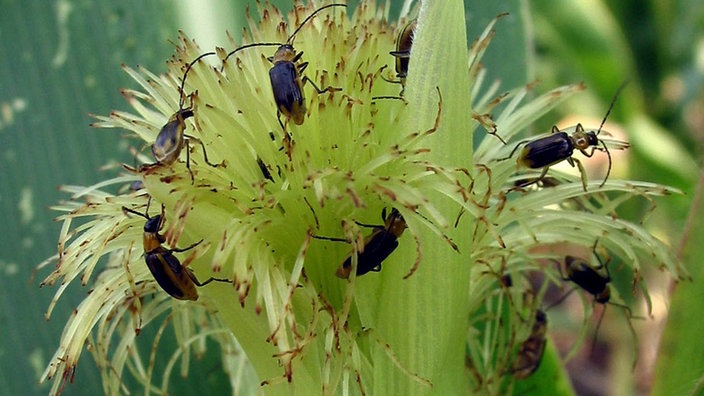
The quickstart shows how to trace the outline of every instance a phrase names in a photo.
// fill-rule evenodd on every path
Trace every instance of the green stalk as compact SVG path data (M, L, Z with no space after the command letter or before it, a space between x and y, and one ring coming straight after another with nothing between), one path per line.
M432 383L432 388L408 380L384 355L378 348L375 355L375 394L459 394L470 387L464 366L465 337L467 325L471 243L471 223L467 221L458 230L450 227L441 229L458 244L460 253L454 251L446 244L437 242L437 237L425 228L420 234L422 249L422 263L413 277L400 281L406 266L399 264L413 262L416 253L410 243L400 249L394 263L383 273L384 283L379 301L378 330L383 339L388 340L401 361L407 364L409 369ZM472 134L466 132L470 119L467 65L467 48L463 1L424 2L421 7L409 70L406 100L409 104L406 130L431 128L438 113L438 91L442 96L441 117L439 127L429 144L431 161L440 164L471 169L472 149ZM457 215L457 206L446 201L438 193L429 198L450 224Z
M681 282L673 286L674 290L669 308L667 322L658 351L655 371L657 375L653 386L652 395L700 395L704 390L704 348L699 340L704 332L704 323L696 317L704 307L704 268L701 264L701 258L704 254L704 248L701 242L704 238L704 223L700 220L704 204L704 172L702 172L691 205L680 248L680 256L691 273L691 282Z

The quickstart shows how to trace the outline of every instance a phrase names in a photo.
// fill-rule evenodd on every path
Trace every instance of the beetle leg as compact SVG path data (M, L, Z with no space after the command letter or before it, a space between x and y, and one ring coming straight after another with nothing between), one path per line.
M559 273L562 280L566 281L570 281L569 274L566 275L564 271L563 266L560 261L552 259L551 260L555 262L555 263L558 268Z
M184 268L187 275L193 282L193 283L199 287L205 286L213 281L224 282L231 283L232 281L227 279L210 277L210 278L203 282L200 282L190 268Z
M377 229L377 228L382 230L386 229L384 225L375 225L363 223L359 222L355 220L354 222L358 225L362 227Z
M284 134L283 141L283 147L290 162L292 159L293 143L294 143L290 135L287 131L285 126L280 117L282 112L277 111L277 118L280 125L282 129Z
M198 281L198 280L193 273L189 271L189 276L197 286L201 287L206 285L214 281L226 283L231 283L232 281L228 279L211 277L203 282L202 283Z
M604 179L600 185L600 189L605 183L610 173L612 164L612 161L610 153L606 145L602 139L601 142L607 155L608 159L608 165L607 172Z
M343 238L329 237L315 235L311 235L311 237L316 239L323 240L338 242L343 242L348 243L351 241L347 241L349 240Z
M577 287L573 287L566 293L557 300L544 309L546 310L545 311L549 310L549 309L562 303L569 295L576 290L577 290ZM564 280L568 280L570 279L566 279Z
M576 163L580 173L583 187L584 191L587 192L587 176L586 171L584 167L581 162L577 158L571 157L570 159Z
M314 82L314 81L307 77L308 76L303 76L301 82L302 80L302 84L304 84L308 82L312 85L318 94L322 94L326 92L331 92L339 91L343 90L340 88L329 86L321 90Z
M302 74L309 64L309 62L304 62L296 65L299 74ZM296 63L302 54L302 52L301 52L297 54L295 58L292 59L292 62Z
M380 75L380 76L383 80L387 82L396 84L400 84L402 83L401 80L396 80L390 79L384 76L385 75Z
M594 244L592 248L592 251L594 255L597 259L600 265L594 268L597 269L605 268L606 272L606 278L607 282L611 281L610 273L608 267L608 265L612 259L609 255L605 263L599 255L598 255L596 250L598 242L598 238Z
M389 54L395 57L407 59L410 59L410 50L403 50L401 51L390 51Z
M594 153L597 148L598 147L592 146L591 145L591 150L588 154L587 151L584 149L580 149L580 150L584 156L591 158L594 154ZM601 150L600 147L599 150Z
M168 251L172 253L175 252L184 252L192 249L198 245L203 242L202 238L201 240L193 244L192 244L185 248L176 248L168 249Z
M549 169L549 165L548 167L543 168L540 175L534 180L532 181L525 185L531 185L540 181L545 177ZM569 161L569 158L568 159Z
M638 350L637 335L631 321L632 318L645 319L641 317L637 317L632 315L632 311L628 306L610 301L603 304L603 309L597 324L594 335L592 343L592 350L591 354L593 355L597 339L598 330L605 312L607 305L613 305L622 308L624 311L624 315L627 321L630 332L633 337L634 343L634 359L632 365L632 369L635 369L637 362L639 353Z
M529 142L531 140L524 140L517 143L517 144L508 156L503 158L498 159L498 161L501 161L509 159L514 155L516 151L521 145Z
M637 340L637 336L636 332L632 324L631 320L633 317L630 309L626 306L622 306L622 307L626 313L626 317L629 329L634 340L636 340ZM635 370L638 358L639 351L638 349L638 345L637 341L634 341L634 359L632 365L632 370Z
M598 331L600 327L603 318L605 314L606 308L606 304L602 304L603 308L596 325L593 336L591 348L590 355L594 355L597 339ZM586 319L588 318L585 318L585 326L586 324Z
M222 166L224 166L225 162L224 161L218 164L214 164L210 162L207 156L207 153L203 142L199 139L195 137L188 135L183 135L189 139L187 140L192 140L197 142L201 145L203 152L203 156L206 163L210 166L216 168Z

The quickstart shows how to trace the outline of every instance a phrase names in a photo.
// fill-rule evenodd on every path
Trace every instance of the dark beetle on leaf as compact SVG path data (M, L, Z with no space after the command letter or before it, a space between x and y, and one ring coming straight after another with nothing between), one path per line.
M279 46L273 56L266 58L275 65L269 71L273 95L279 114L283 114L287 119L291 119L297 125L302 125L306 112L306 106L303 91L303 86L307 81L313 86L318 94L340 89L329 86L323 89L319 89L312 80L302 74L308 66L308 62L299 63L304 52L296 52L292 43L295 36L302 27L319 12L329 7L346 7L346 4L333 3L319 8L306 18L287 39L286 43L253 43L242 46L228 53L223 62L232 55L241 50L248 48L260 46Z
M550 135L532 140L519 142L514 148L508 158L512 157L519 147L524 144L516 162L521 166L533 169L542 169L541 175L530 184L538 182L545 177L550 166L554 165L565 160L572 166L577 165L581 175L583 187L586 192L587 183L585 170L580 161L573 156L574 150L578 150L587 157L592 157L596 150L603 151L608 155L608 166L606 175L600 187L604 185L610 173L611 167L611 156L606 142L598 137L605 122L612 109L616 99L625 85L625 82L618 89L597 131L586 131L581 124L577 124L574 130L571 134L554 126ZM627 142L610 141L612 148L623 149L630 147Z
M403 233L407 227L406 223L398 210L393 208L387 217L385 208L382 213L382 217L384 220L384 226L372 226L373 232L364 239L364 250L359 253L352 251L335 273L340 278L349 278L352 268L352 259L353 255L357 254L357 266L356 275L360 276L372 271L377 272L381 270L381 264L398 246L398 239Z
M175 248L169 249L163 247L166 238L158 232L163 228L165 220L163 204L161 214L153 217L148 216L148 204L146 213L141 213L125 207L121 208L124 212L134 214L145 218L143 241L145 261L150 271L161 288L174 298L181 300L197 300L199 296L195 286L204 286L213 281L230 282L229 280L210 277L205 282L200 282L190 268L183 265L172 253L177 252L182 252L190 250L200 244L202 240L182 249Z

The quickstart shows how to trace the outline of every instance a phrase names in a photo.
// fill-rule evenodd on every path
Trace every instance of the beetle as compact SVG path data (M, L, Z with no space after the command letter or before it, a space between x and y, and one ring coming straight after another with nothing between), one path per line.
M543 357L546 344L547 322L547 317L544 311L536 309L535 316L530 335L520 346L517 357L512 366L511 372L516 379L523 379L527 378L531 375L538 369Z
M293 40L300 29L319 12L330 7L346 7L347 4L333 3L318 8L302 22L288 38L285 43L253 43L242 46L232 51L223 59L223 63L232 55L243 49L260 46L279 46L274 55L267 58L273 65L269 72L274 100L277 106L279 117L282 113L286 118L292 120L296 125L300 125L304 122L306 107L303 91L303 85L308 81L319 94L340 89L329 86L322 90L318 88L314 81L302 74L307 67L309 62L300 62L303 52L296 52L293 46Z
M364 251L357 253L357 265L356 276L363 275L371 271L377 272L381 271L381 264L398 246L398 239L408 227L404 219L397 209L393 208L387 217L385 207L382 211L383 226L374 226L359 224L373 229L371 234L364 239ZM344 279L349 278L352 268L352 258L355 253L353 250L343 262L336 272L337 276Z
M578 150L587 157L592 157L596 150L603 151L608 155L608 166L606 175L599 187L603 187L609 176L612 164L610 152L606 143L598 137L604 124L614 105L616 100L626 83L625 81L617 90L605 115L597 131L585 131L581 123L577 124L572 134L553 126L551 134L540 138L520 142L516 145L507 158L511 158L520 146L525 144L516 161L519 166L535 169L542 169L541 174L532 182L523 186L535 183L543 179L551 166L566 160L572 167L576 164L580 172L584 191L587 190L586 173L583 166L579 160L573 156L574 150ZM629 147L629 143L617 141L609 141L615 149L625 149Z
M360 223L357 224L364 227L372 228L373 232L364 239L363 250L359 252L351 251L337 270L336 275L341 278L348 279L352 271L352 260L355 254L357 255L357 264L356 275L360 276L372 271L377 272L381 271L381 263L399 246L398 239L408 227L403 217L397 209L393 208L387 216L386 207L382 211L382 218L384 221L384 225L371 225ZM313 236L314 238L333 241L344 242L348 242L346 239L320 236Z
M514 189L518 189L535 184L540 189L555 187L563 183L558 178L550 176L545 176L542 178L537 179L532 177L526 178L520 178L515 180L513 184Z
M185 252L199 245L203 240L197 242L185 248L176 248L168 249L162 246L165 241L165 236L159 233L165 224L164 205L162 205L161 214L151 217L148 214L149 203L144 214L122 206L123 212L137 215L146 219L143 236L144 255L147 266L160 287L171 296L179 300L197 300L199 296L195 286L202 287L214 281L231 283L230 280L211 277L204 282L200 282L190 268L181 264L179 260L172 253L177 252Z
M628 324L631 333L635 340L637 336L630 319L634 317L631 310L628 306L615 302L611 301L611 290L610 286L611 278L608 268L609 260L605 263L596 251L598 240L592 248L593 253L599 263L598 267L591 265L588 261L578 257L567 255L564 261L565 273L557 261L561 276L563 280L572 282L594 297L594 302L604 306L596 327L594 335L593 346L596 344L596 336L605 312L606 305L609 304L622 308ZM561 303L574 289L572 289L553 304L551 304L551 307ZM637 361L638 352L636 347L635 358L633 364L634 368ZM603 268L605 273L599 272Z
M196 140L201 144L205 161L209 165L216 168L218 165L210 163L207 156L203 142L191 136L187 136L184 132L186 127L185 120L195 115L192 108L184 108L185 102L184 88L187 76L193 65L206 56L215 55L215 52L209 52L200 55L188 64L181 82L180 91L179 110L174 113L160 130L154 142L151 146L151 150L156 163L148 165L146 167L152 167L160 165L172 165L178 158L183 148L187 146L189 140ZM192 182L194 181L194 177L190 167L190 153L187 148L186 153L187 157L186 164Z
M401 31L398 36L396 42L396 48L394 51L390 51L389 54L395 57L395 68L397 80L389 80L385 78L383 79L389 82L401 84L402 88L399 94L402 97L404 93L406 80L410 59L410 55L413 41L413 37L417 24L417 19L412 19Z
M611 294L610 287L611 278L607 268L602 264L597 267L593 267L586 260L576 257L567 255L565 259L566 274L563 274L563 280L571 281L593 296L596 303L605 304L609 302ZM606 275L598 272L602 267L606 269Z

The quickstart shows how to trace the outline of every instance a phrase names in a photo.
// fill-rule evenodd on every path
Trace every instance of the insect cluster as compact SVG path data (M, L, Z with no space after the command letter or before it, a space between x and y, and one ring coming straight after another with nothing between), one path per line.
M303 87L308 83L320 95L342 90L329 85L321 89L305 72L310 63L303 60L303 52L297 52L293 45L297 33L320 12L335 7L347 7L335 2L318 8L302 21L284 42L255 42L238 47L222 57L222 68L241 51L259 47L277 47L273 55L266 58L272 65L269 71L269 78L278 121L283 133L282 146L290 160L294 142L287 128L288 123L303 125L309 112ZM516 163L521 167L541 170L537 177L517 180L515 188L522 189L535 183L544 188L553 178L547 176L549 167L565 160L571 165L577 164L582 175L583 189L587 190L586 174L580 161L572 155L576 149L589 158L597 151L605 152L610 163L602 187L611 170L611 158L608 146L599 136L613 103L597 131L586 131L580 123L572 133L553 127L551 135L518 142L507 158L511 158L518 152ZM204 286L213 281L232 282L231 280L211 277L201 283L187 266L193 257L183 264L172 254L189 250L197 246L198 242L183 249L162 247L165 238L159 233L166 221L163 208L161 214L149 217L148 206L144 214L123 206L123 212L144 217L144 256L147 266L161 288L176 299L193 300L199 298L195 286ZM181 79L179 91L179 107L158 133L151 149L155 162L131 170L143 175L161 167L169 167L179 159L182 151L186 149L186 166L192 184L196 181L190 166L190 142L199 142L205 163L214 169L225 163L213 164L208 159L205 146L200 139L186 134L186 120L197 117L197 112L192 106L184 107L188 96L184 93L187 77L194 66L205 57L218 55L218 52L205 52L188 63ZM381 271L383 262L394 252L407 225L398 208L392 208L388 214L385 207L382 214L383 225L373 225L356 222L359 226L373 229L362 241L360 248L351 250L334 274L343 279ZM524 322L530 323L527 338L517 344L514 360L507 373L519 379L526 378L538 369L546 343L547 313L536 307ZM585 260L567 256L564 263L564 280L571 282L593 296L595 303L608 304L610 275L598 272L606 265L595 267ZM387 82L402 85L398 96L378 96L373 99L397 99L403 101L417 19L413 19L401 29L396 41L396 48L389 53L395 60L396 79L380 76ZM263 178L274 181L270 168L258 157L257 163ZM351 243L350 239L310 234L315 239ZM629 147L626 142L609 141L612 148L623 149ZM492 133L505 144L494 123ZM510 276L506 275L503 287L510 287ZM623 307L631 318L630 309ZM316 211L309 205L314 217Z
M243 50L259 47L278 47L267 60L272 64L269 74L273 98L276 105L278 122L283 131L282 147L290 158L293 141L286 127L289 122L299 125L303 124L308 111L304 91L304 85L308 82L319 95L341 89L330 86L321 89L304 72L310 63L302 61L303 52L297 52L293 45L297 33L320 12L333 7L346 7L345 3L333 3L318 8L304 19L284 42L258 42L243 45L227 53L222 59L223 70L227 61ZM209 278L206 282L200 283L191 270L182 265L172 253L186 251L199 244L194 244L184 249L167 249L161 246L165 239L158 233L166 221L164 213L153 217L148 216L148 204L146 213L140 213L131 208L122 207L124 212L138 215L147 219L144 235L145 262L161 287L174 298L195 300L198 296L194 286L203 286L213 281L227 282L227 279ZM224 165L224 161L219 164L213 164L208 159L206 147L200 139L186 134L186 119L197 117L196 112L192 107L185 107L187 96L184 92L187 77L195 65L206 57L217 55L217 52L205 52L187 64L180 82L179 93L179 108L159 131L151 148L155 163L141 165L136 169L124 165L131 172L146 175L164 167L169 167L176 163L185 148L186 166L192 184L196 182L191 167L190 142L196 142L200 145L205 163L214 168ZM336 275L341 278L349 278L355 261L356 276L380 271L384 260L397 248L399 238L407 227L403 217L395 207L387 216L385 207L382 214L383 225L357 224L372 229L359 250L350 252L336 271ZM397 80L382 77L385 81L402 85L399 96L383 97L402 100L409 66L412 37L416 24L415 18L401 30L396 43L396 50L389 52L396 59L395 64ZM273 180L269 168L259 157L257 163L265 179ZM315 239L346 242L351 242L347 239L312 235Z
M611 275L608 266L597 252L599 248L599 233L594 233L592 250L595 261L568 252L557 259L560 253L547 254L540 259L517 259L511 248L497 255L499 266L481 260L489 269L481 273L490 275L482 279L494 288L487 306L494 310L495 322L487 327L495 337L490 344L500 356L491 362L467 359L467 367L475 375L477 390L493 393L505 392L529 377L538 371L547 345L549 310L558 305L577 289L586 297L591 297L591 305L614 305L623 311L634 343L634 368L638 357L636 333L631 322L633 315L631 310L620 298L612 299ZM602 128L619 94L624 87L625 83L618 88L598 130L587 130L580 124L563 130L553 125L551 133L516 143L508 156L495 160L500 163L515 158L516 170L528 169L528 175L521 173L511 178L513 184L502 186L498 206L502 209L512 193L524 194L527 190L545 192L568 182L569 177L547 175L553 165L565 161L572 166L577 166L580 173L583 194L589 194L589 182L583 165L574 155L576 150L590 158L597 152L606 153L608 165L604 179L596 188L603 188L611 171L611 155L609 149L623 150L629 147L627 142L601 138ZM546 306L544 302L547 291L553 289L555 285L570 287L560 298ZM585 210L594 203L584 197L576 197L567 205ZM571 249L558 242L553 246L546 244L543 249ZM603 310L594 333L592 346L596 345L597 333L605 310ZM468 341L470 350L478 347L472 336ZM513 270L507 270L509 259L516 263ZM633 276L634 289L640 277L636 272ZM591 312L585 304L585 324ZM480 286L475 295L479 297L484 289ZM476 327L488 326L480 320ZM482 356L478 350L471 356ZM491 135L498 131L494 124ZM550 263L556 264L552 269Z
M146 266L142 274L175 300L198 300L198 287L235 289L242 309L251 290L256 295L254 312L265 312L271 333L266 339L288 382L305 346L320 335L336 341L319 349L326 354L325 372L354 370L362 389L361 370L351 358L360 351L340 351L344 333L356 341L351 325L354 283L373 284L398 269L390 261L399 259L415 241L417 259L403 279L412 277L423 260L422 271L438 271L441 263L432 263L422 253L420 227L426 227L455 254L463 251L463 218L474 217L473 251L465 250L474 270L489 268L472 279L473 304L497 300L500 306L474 310L495 323L495 333L506 337L467 337L467 366L481 389L531 377L539 368L547 343L549 312L561 299L546 307L543 301L546 285L572 285L596 304L618 306L629 320L634 317L612 288L609 264L597 251L614 250L614 244L600 235L576 232L582 245L591 247L595 261L577 253L546 254L539 262L505 235L507 217L528 218L542 207L510 208L514 198L571 185L566 205L594 206L588 195L608 189L612 150L627 149L628 143L606 138L605 122L623 86L619 88L598 130L553 127L551 133L515 143L504 128L505 120L473 106L471 118L501 142L486 138L497 154L488 159L477 156L465 167L442 167L422 156L431 150L417 143L441 130L443 90L437 86L437 113L432 128L389 136L379 131L398 129L401 111L410 103L414 37L420 22L415 19L405 21L388 40L382 61L375 42L373 57L352 58L355 52L326 43L370 43L363 30L349 29L344 38L336 37L335 18L348 5L334 2L300 15L297 7L292 30L267 7L261 7L262 24L275 25L275 29L245 32L245 44L204 53L188 40L174 62L179 72L156 90L153 75L139 82L157 98L172 98L175 86L179 100L153 100L165 116L139 136L150 142L152 158L137 167L124 166L141 180L130 186L132 200L115 200L121 226L128 224L132 240ZM576 151L588 157L601 152L609 159L606 175L600 184L590 184ZM383 339L373 335L396 368L425 386L431 382L404 368ZM440 191L454 200L447 220L428 197ZM550 170L551 166L564 161L581 171L581 188L574 178ZM335 61L322 66L312 50L319 43L322 52L337 50ZM502 353L492 354L492 363L468 358L481 355L492 341ZM542 286L528 283L526 273L547 273ZM327 281L344 290L341 296L317 289ZM210 276L199 275L204 269L190 265L202 261L212 263ZM140 247L136 228L135 215L144 220ZM306 305L306 314L294 313L294 301ZM184 230L196 243L177 243ZM538 245L540 237L528 235L522 243ZM344 114L345 123L329 115L331 108ZM491 24L477 46L488 44ZM344 165L329 158L343 152ZM360 333L373 328L360 319ZM161 205L160 214L150 214L150 206ZM312 26L328 26L327 37ZM257 102L243 101L245 95L256 96ZM339 368L333 362L332 356L342 356ZM310 128L325 129L315 136ZM279 39L269 39L274 30Z
M303 74L309 63L301 61L303 52L296 52L293 42L298 31L319 12L332 7L346 7L345 4L334 3L319 8L302 21L284 43L254 43L241 46L230 52L222 59L223 64L231 57L244 49L266 46L278 46L274 55L267 58L273 65L269 72L271 87L280 125L284 133L283 144L290 156L292 140L285 125L290 121L297 125L303 124L307 110L303 86L308 83L320 94L340 90L330 86L320 89L313 80ZM162 214L150 218L147 205L146 213L141 213L129 208L123 207L124 212L138 215L147 219L144 229L144 257L150 271L160 286L175 299L196 300L198 296L195 286L204 286L213 281L230 282L226 279L210 278L201 284L190 269L181 263L172 253L187 251L197 246L200 242L183 249L161 247L165 237L158 233L166 221L162 205ZM142 165L137 169L125 166L128 170L142 174L148 174L158 168L171 166L178 160L182 151L186 149L186 166L192 183L196 182L190 166L190 141L198 142L202 149L205 163L216 169L220 164L213 164L208 159L205 146L199 139L185 134L186 120L195 116L194 108L185 108L186 96L184 92L187 77L193 66L202 59L217 53L209 52L200 55L188 64L181 80L179 108L161 129L151 147L155 163ZM358 223L374 230L365 240L364 245L357 258L357 276L373 271L380 272L382 263L398 246L398 239L406 228L406 222L395 207L387 217L385 208L382 217L385 224L380 226ZM405 84L411 43L410 36L415 20L402 32L398 42L399 50L391 53L399 59L397 63L398 83ZM335 273L341 278L348 278L352 269L352 257L355 252L351 252ZM266 179L273 180L266 165L258 158L259 168ZM346 239L313 236L319 239L347 242Z

